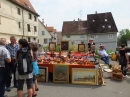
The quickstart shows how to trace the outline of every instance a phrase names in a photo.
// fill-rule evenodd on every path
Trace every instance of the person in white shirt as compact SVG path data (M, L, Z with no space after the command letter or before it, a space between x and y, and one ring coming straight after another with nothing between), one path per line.
M111 66L109 61L109 57L105 49L104 50L104 45L100 45L99 48L98 53L101 59L102 60L106 63L104 64L108 64L110 68Z

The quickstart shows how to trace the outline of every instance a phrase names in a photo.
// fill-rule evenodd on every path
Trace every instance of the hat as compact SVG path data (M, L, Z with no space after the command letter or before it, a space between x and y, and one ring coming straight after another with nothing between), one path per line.
M93 40L91 37L89 40Z
M104 47L106 45L100 44L99 47Z

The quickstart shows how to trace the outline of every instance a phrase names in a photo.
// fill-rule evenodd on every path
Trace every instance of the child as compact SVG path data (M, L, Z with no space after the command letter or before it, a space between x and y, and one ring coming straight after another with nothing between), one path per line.
M36 91L40 90L38 88L36 77L37 74L39 74L39 68L37 64L38 50L38 43L36 42L31 42L30 45L30 49L32 49L33 53L34 59L32 63L33 67L33 75L34 73L33 78L33 84L34 82L33 89L33 97L37 96Z

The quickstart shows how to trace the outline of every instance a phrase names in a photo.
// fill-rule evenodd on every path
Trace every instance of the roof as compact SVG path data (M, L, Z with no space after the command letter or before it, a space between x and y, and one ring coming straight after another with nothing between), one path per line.
M51 26L47 27L46 25L46 30L47 28L48 32L52 32L56 33L57 30L55 29L53 29L55 28Z
M87 15L87 22L88 20L87 24L88 28L88 33L102 33L113 32L117 33L118 31L118 30L115 23L114 19L111 12L107 12L109 13L101 13L91 14Z
M87 21L83 21L79 20L77 21L64 21L63 24L62 31L62 35L73 35L82 34L86 34L87 32Z
M7 0L9 1L27 10L39 16L38 13L37 13L32 5L29 0Z

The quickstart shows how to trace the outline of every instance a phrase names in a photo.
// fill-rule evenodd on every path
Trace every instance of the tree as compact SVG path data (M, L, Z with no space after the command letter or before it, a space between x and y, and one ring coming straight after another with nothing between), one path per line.
M130 37L130 30L128 29L124 29L120 31L117 39L118 46L121 46L119 45L123 44L127 45L127 41Z

